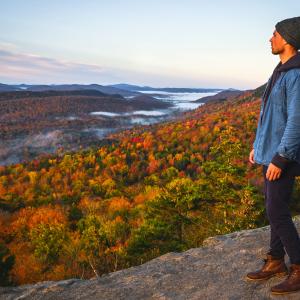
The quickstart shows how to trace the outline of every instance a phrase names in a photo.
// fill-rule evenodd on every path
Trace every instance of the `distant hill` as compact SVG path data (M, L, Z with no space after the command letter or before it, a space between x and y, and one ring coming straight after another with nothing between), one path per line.
M25 91L23 90L30 91L67 91L90 90L94 90L99 91L106 94L118 94L123 96L124 97L131 97L139 95L141 93L136 92L132 92L127 90L123 90L118 88L110 87L112 86L104 86L96 84L90 84L86 85L80 84L73 84L51 85L26 85L28 84L12 85L0 84L0 92L13 91Z
M110 95L94 90L54 91L22 91L6 92L0 93L0 139L11 138L20 133L26 134L40 131L44 129L69 128L77 128L94 124L104 127L109 127L116 126L116 121L105 118L105 119L89 115L91 112L100 111L118 113L126 113L138 110L145 110L166 109L174 105L168 102L164 102L147 95L141 95L126 100L120 95ZM68 116L75 116L72 121L66 118ZM84 120L79 119L84 117Z
M23 98L49 97L56 96L70 96L74 95L79 96L101 96L99 97L107 96L106 94L99 91L93 90L73 90L75 91L69 90L64 90L58 91L54 90L40 91L31 91L25 90L27 91L12 91L4 92L0 93L0 100L18 99ZM115 97L124 99L121 95L115 94L117 95L112 95Z
M0 83L0 92L16 91L19 90L19 89L13 86L5 84Z
M118 88L123 90L134 91L160 91L174 93L183 93L202 92L213 92L222 91L222 89L217 88L213 89L207 88L168 88L170 87L162 88L158 88L146 86L141 86L126 84L116 84L114 85L110 85L111 87Z
M236 97L242 94L244 91L232 89L227 89L229 90L224 90L216 94L217 95L202 97L194 102L203 103L214 101L222 101L227 100L227 99L232 97Z
M218 92L224 90L219 88L177 88L167 87L159 88L147 86L140 86L128 84L121 83L121 84L108 85L90 84L86 85L82 84L61 84L41 85L37 85L23 84L15 85L1 84L0 82L0 92L15 91L47 91L51 90L58 91L89 90L96 90L108 94L119 94L125 97L132 97L141 94L139 91L157 91L175 93L180 93L211 92Z
M168 108L173 105L169 102L162 101L154 98L152 96L141 94L141 95L134 97L127 101L130 103L134 103L135 107L139 105L145 109L146 108L151 108L151 110L154 106L157 109L163 109Z

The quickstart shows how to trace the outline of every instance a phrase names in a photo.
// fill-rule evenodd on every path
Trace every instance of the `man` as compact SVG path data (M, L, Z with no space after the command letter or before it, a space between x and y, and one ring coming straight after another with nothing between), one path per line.
M289 204L293 188L295 177L300 175L300 51L300 17L282 20L276 24L274 33L270 40L273 54L279 55L280 60L268 82L262 98L260 114L253 148L249 156L249 160L252 164L257 163L263 165L264 188L266 211L271 230L270 247L261 269L247 274L247 279L256 281L268 279L274 276L281 276L288 275L283 282L270 288L273 294L282 294L294 292L300 290L300 240L289 210ZM289 272L284 260L285 252L289 257L291 262Z

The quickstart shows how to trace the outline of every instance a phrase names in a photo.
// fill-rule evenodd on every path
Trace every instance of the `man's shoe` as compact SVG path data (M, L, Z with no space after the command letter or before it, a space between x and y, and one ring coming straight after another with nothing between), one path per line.
M290 267L290 272L287 278L281 283L272 287L271 290L272 294L285 294L300 291L300 265L298 264L291 264Z
M268 279L274 276L280 277L284 276L288 274L288 270L285 263L284 258L276 258L269 254L267 254L267 258L263 259L265 263L261 269L257 271L248 273L245 278L252 281L257 281L264 280Z

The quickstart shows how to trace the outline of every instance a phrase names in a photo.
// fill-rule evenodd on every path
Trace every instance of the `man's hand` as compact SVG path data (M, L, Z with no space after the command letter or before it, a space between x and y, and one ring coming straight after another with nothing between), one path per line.
M274 164L270 163L267 170L266 174L266 178L270 181L278 179L281 175L282 170L276 166Z
M249 155L249 160L251 164L255 164L254 157L254 150L253 148Z

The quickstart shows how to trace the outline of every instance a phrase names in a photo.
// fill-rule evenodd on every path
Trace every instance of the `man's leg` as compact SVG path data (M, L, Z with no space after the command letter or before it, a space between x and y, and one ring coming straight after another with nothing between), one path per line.
M285 252L284 247L281 241L279 236L275 231L271 225L271 231L270 244L270 248L267 254L269 254L275 257L282 258L285 256Z
M293 189L295 178L292 167L288 166L282 173L279 179L269 181L266 177L266 169L264 166L264 174L266 194L266 209L268 218L270 223L271 231L270 252L276 256L284 254L284 250L282 246L284 246L285 250L289 257L292 264L300 264L300 241L299 236L291 217L289 206L291 196Z
M291 262L289 274L285 280L279 284L271 287L271 292L274 294L285 294L298 291L300 290L300 241L298 233L292 220L288 205L289 205L293 188L295 176L299 176L300 165L293 161L281 175L279 179L274 181L270 181L266 180L267 188L267 213L275 233L279 236L282 243L289 257Z
M267 254L269 254L275 257L284 257L285 253L284 247L281 241L279 236L275 231L271 223L270 225L271 232L270 241L270 246L269 250ZM267 197L267 184L266 173L268 166L263 165L264 186L264 191L265 207L267 207L267 202L268 204Z
M287 274L288 270L285 264L284 257L285 254L284 247L281 241L280 237L275 230L271 223L271 231L270 248L267 254L264 265L258 270L247 274L246 277L249 280L255 281L264 280L268 279L274 276L283 276ZM268 184L265 175L267 170L267 166L263 166L264 184L265 205L267 208L268 202Z

